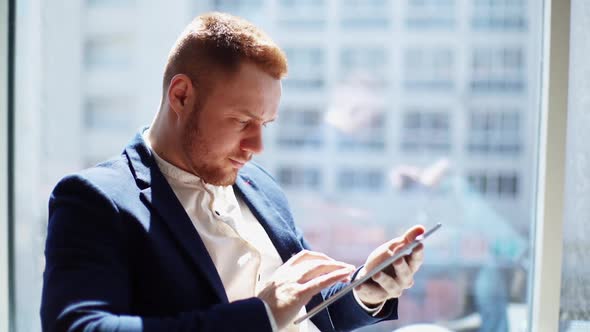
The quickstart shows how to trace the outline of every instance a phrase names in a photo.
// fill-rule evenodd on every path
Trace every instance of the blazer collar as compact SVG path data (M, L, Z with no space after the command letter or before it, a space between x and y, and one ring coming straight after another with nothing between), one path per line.
M293 228L289 226L283 215L279 213L271 201L260 188L258 183L253 178L250 174L250 169L255 166L246 164L239 173L234 186L237 194L241 197L264 228L283 261L287 261L290 257L303 249L298 239L294 236L295 232Z
M293 255L304 249L299 240L294 236L295 230L289 226L283 215L277 211L271 201L259 187L257 182L253 180L251 174L254 166L247 164L242 169L236 181L235 187L252 212L259 221L267 233L278 252L284 262L288 260ZM327 308L320 313L311 319L317 327L334 327ZM306 306L308 311L323 302L323 295L320 293L314 296Z
M145 204L152 208L161 216L184 251L209 281L221 301L227 303L228 299L219 275L209 254L202 240L175 194L165 178L158 168L151 151L144 142L142 135L145 128L136 135L125 149L124 153L128 159L130 167L140 191L140 195Z

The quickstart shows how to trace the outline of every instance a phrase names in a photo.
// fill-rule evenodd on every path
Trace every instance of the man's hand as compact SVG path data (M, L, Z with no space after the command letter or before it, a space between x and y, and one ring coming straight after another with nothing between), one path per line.
M355 288L356 294L365 305L370 306L375 306L389 299L399 297L404 290L413 286L413 276L420 267L423 261L423 245L421 244L414 249L412 254L399 259L390 266L377 274L367 281ZM403 237L396 238L380 246L371 253L362 269L359 272L357 278L361 278L386 259L394 255L403 246L411 242L418 236L424 233L424 227L420 226L414 226L407 231Z
M285 327L292 322L297 314L303 306L307 304L312 297L323 289L332 285L340 281L348 281L350 274L356 269L352 265L336 261L329 257L321 253L311 251L303 250L291 258L275 272L265 287L258 295L270 307L279 330Z

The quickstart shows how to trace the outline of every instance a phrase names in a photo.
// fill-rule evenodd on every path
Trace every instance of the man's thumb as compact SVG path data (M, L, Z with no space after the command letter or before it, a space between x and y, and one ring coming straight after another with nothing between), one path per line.
M425 231L425 227L421 225L417 225L412 227L408 230L406 232L404 235L404 239L406 243L409 243L413 241L418 236L424 233Z

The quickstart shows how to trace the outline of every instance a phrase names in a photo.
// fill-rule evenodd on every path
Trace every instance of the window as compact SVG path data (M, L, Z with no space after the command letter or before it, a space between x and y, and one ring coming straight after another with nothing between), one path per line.
M476 154L497 154L514 155L520 153L521 149L520 116L519 112L515 110L495 110L472 110L468 128L469 132L469 140L467 146L468 152Z
M239 16L246 17L250 20L257 22L261 20L259 16L262 11L264 7L264 0L243 0L239 1L233 0L214 0L214 9L218 11L232 13Z
M123 131L133 126L135 113L134 111L132 99L125 97L93 97L87 99L84 115L84 120L86 129L95 130L112 130Z
M405 152L448 152L451 147L451 139L450 134L451 132L449 114L444 111L430 110L410 110L404 114L403 121L401 147Z
M454 88L454 60L452 51L447 48L418 48L413 47L406 49L404 59L404 85L407 90L448 90Z
M406 23L409 28L414 29L450 29L454 27L455 23L455 0L407 0L407 14Z
M322 128L322 114L319 108L311 107L298 107L292 106L290 107L285 107L280 111L280 115L278 119L278 128L277 143L280 147L289 148L318 148L322 146L324 142Z
M338 188L344 191L376 192L381 191L384 185L384 175L382 171L373 169L364 170L344 168L338 172Z
M338 146L340 151L382 151L385 149L386 119L386 115L384 110L365 110L361 105L356 112L368 114L370 118L366 120L367 122L363 128L351 133L339 132Z
M300 190L319 190L321 186L321 174L319 169L314 167L283 166L280 166L277 171L279 183L286 188Z
M378 28L385 29L389 27L391 18L390 12L391 10L391 0L342 0L338 2L340 5L340 16L342 29L355 29Z
M122 7L126 6L133 5L135 4L136 0L86 0L87 6L90 7Z
M325 27L327 9L326 8L326 0L279 0L278 5L279 13L277 18L280 26L284 28L293 28L307 30L316 30Z
M381 47L344 47L340 53L340 75L342 81L364 81L376 88L384 88L387 83L388 71L389 63L387 50Z
M290 89L313 90L317 91L324 87L324 78L323 72L325 65L323 48L286 48L285 51L289 60L289 74L284 83L285 88Z
M525 16L527 12L526 4L526 0L473 0L473 14L472 25L475 30L522 30L526 28L526 23Z
M92 70L101 70L108 69L113 70L122 69L126 69L133 64L133 55L131 51L133 46L134 41L131 35L125 34L119 34L121 35L97 36L89 36L84 45L84 56L86 67Z
M476 93L501 92L509 92L518 93L523 91L525 86L524 73L524 57L523 50L519 47L509 47L495 48L483 47L481 48L475 48L473 55L472 67L471 90Z
M492 197L503 198L503 199L516 197L519 193L519 177L516 173L505 172L495 173L473 171L469 173L468 178L469 182L473 189L487 197Z

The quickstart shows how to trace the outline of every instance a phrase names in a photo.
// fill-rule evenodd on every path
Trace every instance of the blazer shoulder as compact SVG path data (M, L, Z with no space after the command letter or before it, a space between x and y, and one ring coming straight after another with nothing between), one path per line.
M79 202L83 201L103 205L105 204L116 210L118 197L124 196L123 192L129 188L130 181L133 182L133 177L130 172L126 160L120 157L116 157L92 167L65 176L57 183L52 192L50 198L50 206L58 201L65 200L75 200Z

